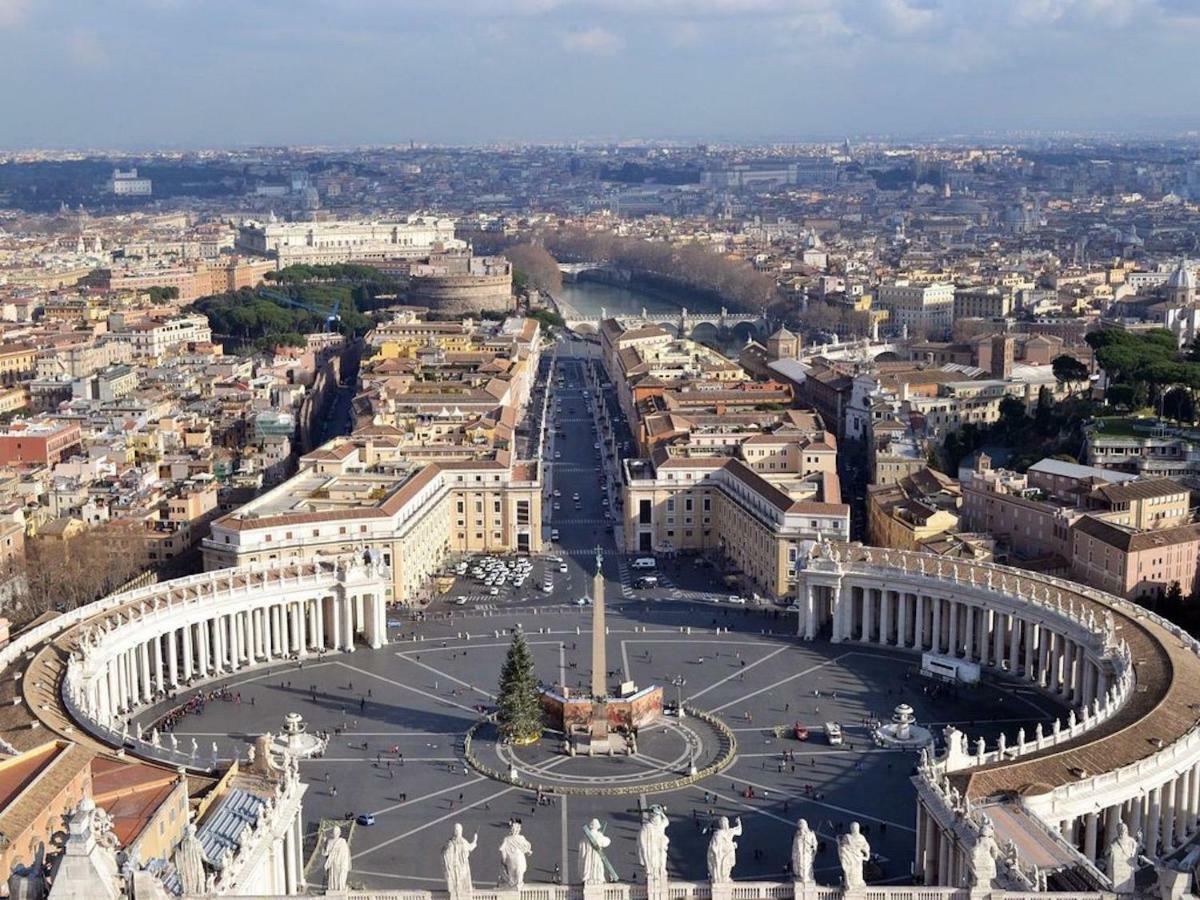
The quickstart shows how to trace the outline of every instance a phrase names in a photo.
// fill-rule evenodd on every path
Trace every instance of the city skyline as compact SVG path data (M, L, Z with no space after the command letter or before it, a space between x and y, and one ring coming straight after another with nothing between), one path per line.
M1084 132L1180 135L1195 129L1195 88L1182 74L1200 28L1200 11L1179 0L983 0L703 0L699 2L468 0L449 15L435 3L374 0L234 3L193 0L119 0L100 9L74 0L0 0L0 76L22 89L8 92L0 106L6 125L0 144L8 148L87 148L137 149L294 144L345 146L415 142L458 144L521 141L621 140L804 141L876 135L900 140L945 135Z

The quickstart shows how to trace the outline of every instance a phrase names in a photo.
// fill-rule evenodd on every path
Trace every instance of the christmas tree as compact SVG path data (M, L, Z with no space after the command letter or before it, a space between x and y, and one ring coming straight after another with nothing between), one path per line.
M501 672L497 715L501 736L512 743L527 744L537 740L541 735L542 720L537 681L534 674L533 659L523 634L518 632L514 636Z

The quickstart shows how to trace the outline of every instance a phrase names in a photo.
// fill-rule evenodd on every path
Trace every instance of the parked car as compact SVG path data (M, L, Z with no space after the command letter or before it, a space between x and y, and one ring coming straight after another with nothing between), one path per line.
M371 813L361 813L355 818L358 825L367 827L375 825L375 816Z

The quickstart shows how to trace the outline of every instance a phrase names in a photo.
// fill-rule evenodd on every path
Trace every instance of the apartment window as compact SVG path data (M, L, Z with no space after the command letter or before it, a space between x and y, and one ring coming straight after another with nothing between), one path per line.
M457 512L461 514L464 512L464 502L460 500L457 503Z
M494 503L494 512L497 514L501 512L501 502L497 499Z

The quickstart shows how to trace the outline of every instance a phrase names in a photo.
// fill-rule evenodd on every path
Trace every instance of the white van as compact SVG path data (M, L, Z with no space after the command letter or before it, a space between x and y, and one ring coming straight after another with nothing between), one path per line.
M656 569L656 559L649 557L642 557L634 560L630 566L634 569Z

